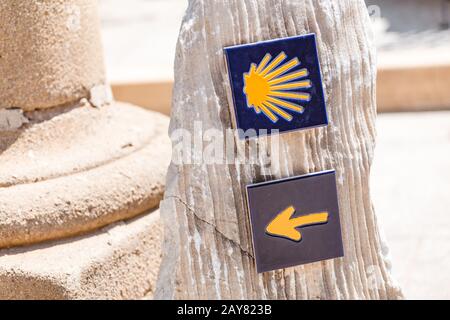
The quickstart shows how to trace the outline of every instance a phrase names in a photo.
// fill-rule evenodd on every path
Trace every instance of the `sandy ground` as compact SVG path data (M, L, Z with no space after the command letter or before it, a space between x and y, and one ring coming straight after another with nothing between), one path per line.
M372 175L372 191L375 207L390 245L394 271L408 298L450 298L450 111L444 112L400 114L384 114L379 116L378 123L379 134ZM187 2L183 0L129 0L123 6L123 0L101 0L102 27L109 78L114 82L172 79L172 66L178 31ZM409 1L417 5L405 6L405 1L374 0L369 3L379 5L381 16L374 24L379 52L379 64L387 65L404 61L418 64L437 59L449 61L450 53L450 31L437 30L439 19L439 1L430 1L430 7L423 9L419 0ZM418 18L404 10L419 12Z

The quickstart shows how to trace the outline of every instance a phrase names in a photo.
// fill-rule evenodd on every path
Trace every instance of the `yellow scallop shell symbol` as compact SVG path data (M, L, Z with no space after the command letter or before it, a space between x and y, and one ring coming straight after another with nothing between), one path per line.
M247 98L247 106L254 109L257 114L263 114L275 124L281 117L287 121L291 121L294 117L286 111L292 111L298 113L302 113L305 108L291 101L297 101L309 102L311 98L309 93L300 90L311 88L311 80L305 79L309 74L308 69L302 69L289 73L287 72L300 65L299 59L295 58L283 64L282 62L288 57L285 53L281 52L276 58L271 61L272 56L267 53L258 65L252 63L249 72L244 74L244 87L243 91Z

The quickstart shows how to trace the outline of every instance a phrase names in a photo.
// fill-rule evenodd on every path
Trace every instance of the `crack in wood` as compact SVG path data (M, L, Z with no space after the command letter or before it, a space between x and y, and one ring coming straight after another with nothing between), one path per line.
M246 250L238 243L234 240L227 236L217 228L217 226L213 224L198 216L194 209L179 197L174 195L171 195L166 197L166 199L173 199L177 201L183 205L187 210L187 212L190 212L195 219L209 226L214 229L214 231L224 239L228 241L234 245L236 247L243 253L249 257L253 259L254 259L254 256Z

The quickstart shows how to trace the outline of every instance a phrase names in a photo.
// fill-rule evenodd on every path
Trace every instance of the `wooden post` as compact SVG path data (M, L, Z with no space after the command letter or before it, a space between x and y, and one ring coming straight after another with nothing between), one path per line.
M375 55L367 10L363 0L323 1L219 0L191 0L181 28L176 56L174 97L170 132L174 136L182 127L195 138L199 134L196 120L200 122L203 129L214 128L222 131L231 127L228 99L229 85L222 49L227 46L310 33L316 33L330 125L325 127L279 135L279 161L267 166L261 158L255 163L239 164L243 157L239 150L246 143L236 142L236 162L231 164L175 163L174 158L168 174L165 199L161 207L165 228L163 259L157 286L156 298L246 299L402 299L402 293L391 278L386 245L380 237L378 224L371 202L369 188L369 176L375 143L375 119L376 115L375 84L376 74ZM338 180L338 192L345 257L259 274L255 270L249 222L245 199L245 186L250 183L320 171L335 168ZM252 142L267 153L271 151L269 139L260 138Z

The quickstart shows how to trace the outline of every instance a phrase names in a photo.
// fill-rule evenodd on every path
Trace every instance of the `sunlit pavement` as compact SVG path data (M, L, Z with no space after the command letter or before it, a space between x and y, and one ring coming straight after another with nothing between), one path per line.
M378 116L378 137L372 173L372 194L375 208L382 224L390 249L394 272L408 299L419 298L428 299L437 298L450 299L450 126L450 111L441 112L384 114Z

